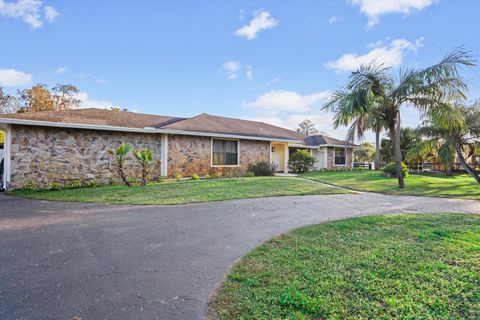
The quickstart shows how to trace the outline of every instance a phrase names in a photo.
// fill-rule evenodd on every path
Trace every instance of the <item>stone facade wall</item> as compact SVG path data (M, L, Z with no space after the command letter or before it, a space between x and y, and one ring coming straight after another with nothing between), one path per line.
M214 174L219 172L223 173L227 172L244 174L247 170L249 164L253 164L262 160L269 161L270 153L270 145L269 141L240 140L239 146L240 150L240 165L237 167L211 167L211 137L206 137L175 135L168 135L168 176L174 176L176 172L180 172L185 176L189 176L195 172L201 176L208 174Z
M152 134L89 130L41 127L12 125L11 158L11 188L21 188L26 181L33 181L38 188L45 188L51 182L67 185L75 180L86 181L93 180L98 183L103 184L119 181L115 159L108 151L113 149L123 142L129 143L135 148L148 147L154 152L154 159L159 160L161 150L160 135ZM128 177L141 177L141 167L131 153L126 157L125 170ZM150 174L150 179L157 179L160 175L160 164L156 163Z
M350 168L352 167L353 155L353 149L349 148L347 149L346 156L346 166L336 166L334 165L335 157L335 147L327 147L327 153L328 151L327 160L327 169L331 170L332 169L340 168L345 167Z

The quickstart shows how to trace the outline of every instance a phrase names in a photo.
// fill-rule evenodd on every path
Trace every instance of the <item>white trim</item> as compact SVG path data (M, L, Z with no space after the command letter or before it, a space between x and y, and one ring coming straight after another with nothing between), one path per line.
M352 145L334 144L322 144L314 146L310 146L299 144L292 144L291 147L302 148L311 149L315 149L323 147L335 147L346 148L350 148L354 149L355 148L359 148L359 146Z
M272 163L272 141L270 141L269 146L269 163Z
M128 132L149 133L162 133L195 136L211 137L235 139L253 140L262 141L269 141L294 142L299 142L298 140L290 139L279 139L271 137L262 137L243 135L226 134L205 132L179 130L150 128L134 128L111 126L84 124L45 121L29 120L5 118L0 118L0 123L9 124L54 127L67 128L96 130L115 131Z
M165 176L164 177L168 176L168 135L166 134L161 134L161 176Z
M11 126L9 125L1 125L0 123L0 128L4 130L4 165L3 184L3 188L7 189L8 188L11 181L11 141L12 137L11 130Z
M211 167L224 167L228 168L239 167L240 165L240 139L234 139L216 138L212 137L211 140L211 150L210 154L211 158ZM214 165L213 162L213 140L224 140L237 141L237 165Z

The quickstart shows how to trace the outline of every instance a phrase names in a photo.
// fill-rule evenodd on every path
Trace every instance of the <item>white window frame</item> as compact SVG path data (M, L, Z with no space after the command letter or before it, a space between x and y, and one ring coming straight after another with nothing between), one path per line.
M240 139L219 138L213 138L212 136L211 141L211 150L210 154L211 158L211 167L239 167L240 165ZM235 165L214 165L213 162L213 141L215 140L220 140L237 141L237 164Z
M334 147L333 158L333 162L334 166L343 167L345 167L347 164L347 152L346 148L338 147ZM345 153L345 157L344 155L345 160L344 164L336 164L336 150L339 149L343 149Z

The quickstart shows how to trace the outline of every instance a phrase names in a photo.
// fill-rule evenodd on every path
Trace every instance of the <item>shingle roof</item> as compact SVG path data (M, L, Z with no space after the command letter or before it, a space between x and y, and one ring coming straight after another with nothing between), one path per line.
M157 127L160 128L187 131L204 132L224 134L249 136L296 140L303 140L305 136L295 131L287 129L261 122L239 119L215 116L204 113L178 122L167 125Z
M183 118L146 114L92 108L86 109L77 109L58 111L50 111L32 112L12 114L0 115L0 118L7 118L42 121L97 125L132 128L140 128L160 126L178 121L185 120Z
M154 127L158 129L164 129L184 131L199 132L267 138L273 139L292 140L301 141L303 145L312 146L318 146L326 144L342 145L346 142L323 135L307 136L292 130L287 129L261 122L231 118L210 115L205 113L189 118L184 118L146 114L123 111L90 108L88 109L78 109L58 111L50 111L34 112L0 115L0 118L68 123L133 128L137 128Z

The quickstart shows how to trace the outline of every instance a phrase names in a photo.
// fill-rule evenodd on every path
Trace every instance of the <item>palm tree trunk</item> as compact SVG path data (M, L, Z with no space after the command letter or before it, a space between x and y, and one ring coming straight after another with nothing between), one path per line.
M405 188L404 177L402 167L402 158L400 142L401 139L400 134L400 113L401 112L397 111L397 115L394 124L389 126L390 134L392 140L393 148L393 153L395 162L397 179L398 179L398 184L399 188Z
M131 187L131 183L128 181L126 176L123 170L123 165L119 165L118 170L118 172L123 182L129 187Z
M467 163L463 155L462 149L459 143L455 143L455 149L460 162L462 166L468 174L470 174L480 185L480 177Z
M379 170L380 164L379 158L380 154L380 129L377 127L375 131L375 148L376 152L375 159L375 169L378 170Z

